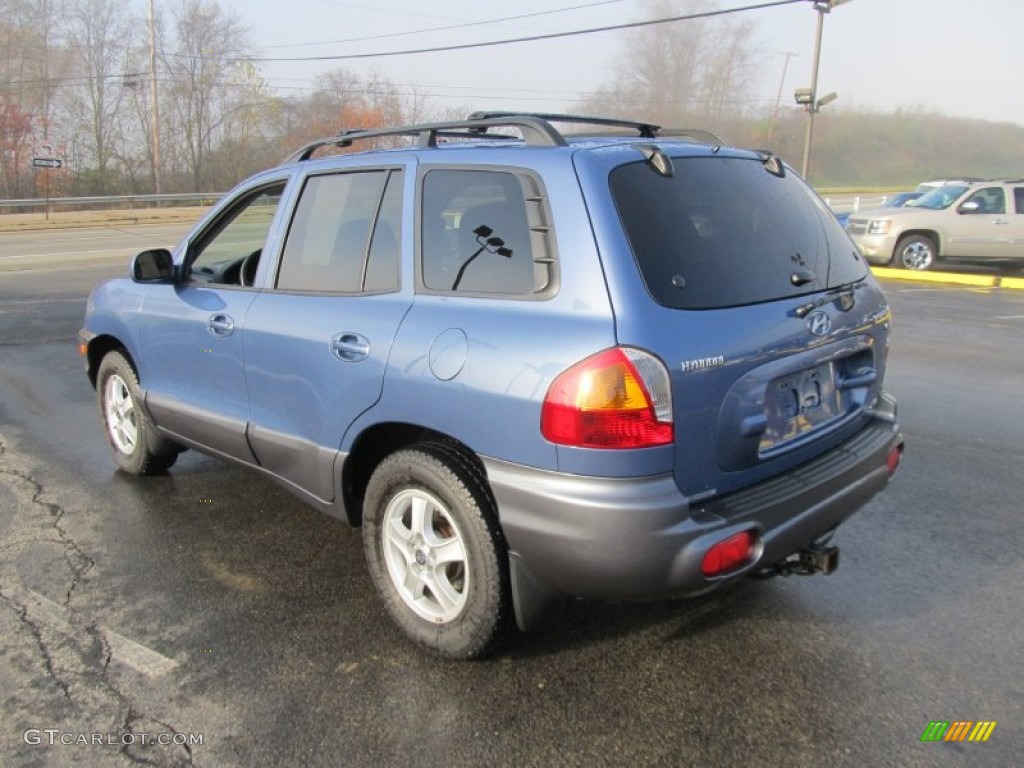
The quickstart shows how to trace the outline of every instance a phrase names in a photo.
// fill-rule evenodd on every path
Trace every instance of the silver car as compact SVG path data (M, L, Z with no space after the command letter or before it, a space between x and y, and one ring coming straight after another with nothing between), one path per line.
M940 259L958 259L969 261L1024 261L1024 179L964 183L936 187L904 208L864 211L851 215L846 224L847 230L868 262L915 270L932 269Z

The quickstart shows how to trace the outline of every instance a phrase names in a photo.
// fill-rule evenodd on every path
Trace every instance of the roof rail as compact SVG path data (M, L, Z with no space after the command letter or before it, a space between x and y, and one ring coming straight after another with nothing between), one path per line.
M490 128L517 128L523 133L523 139L528 146L567 146L565 138L545 120L529 115L515 115L511 113L490 117L472 118L465 120L422 124L370 130L343 130L337 135L315 140L305 145L289 157L286 162L298 162L308 160L317 149L327 146L350 147L355 141L388 136L411 136L417 138L417 146L423 148L436 147L438 138L456 138L498 140L515 139L505 134L487 133Z
M356 141L392 136L416 137L416 145L421 148L437 147L438 139L471 139L504 141L518 139L507 134L488 132L493 128L518 128L527 146L555 147L568 145L565 136L553 127L551 123L627 128L636 131L640 138L673 137L684 137L717 146L728 146L727 142L711 132L695 129L673 129L662 134L660 126L650 123L602 117L562 114L494 111L471 113L465 120L429 123L370 130L358 129L341 130L337 135L314 140L303 146L285 161L289 163L308 160L316 150L326 146L349 147Z
M660 126L650 123L603 117L566 114L499 111L478 111L469 115L468 120L485 120L506 117L532 118L551 123L557 123L591 125L611 127L630 128L636 130L642 138L654 138L660 130Z

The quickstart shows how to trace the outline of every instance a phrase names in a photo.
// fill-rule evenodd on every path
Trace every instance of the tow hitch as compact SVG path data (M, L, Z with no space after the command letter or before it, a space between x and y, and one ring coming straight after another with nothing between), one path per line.
M835 546L820 544L812 544L806 548L800 550L789 557L755 574L759 578L770 578L775 576L804 575L809 575L820 573L827 575L832 573L838 568L839 560L839 549Z

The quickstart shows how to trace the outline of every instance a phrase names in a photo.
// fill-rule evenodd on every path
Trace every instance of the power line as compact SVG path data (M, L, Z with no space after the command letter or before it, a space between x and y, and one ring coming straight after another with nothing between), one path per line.
M590 8L623 2L627 0L600 0L602 1L542 11L486 20L400 32L363 36L330 41L269 45L259 47L263 49L296 48L394 38L436 32L453 30L502 23Z
M301 57L253 57L245 59L234 59L262 62L330 61L375 58L454 51L571 37L625 29L629 29L674 22L719 16L792 4L809 2L806 0L773 0L773 1L739 7L662 18L651 20L598 27L500 40L435 47L371 53L313 56Z

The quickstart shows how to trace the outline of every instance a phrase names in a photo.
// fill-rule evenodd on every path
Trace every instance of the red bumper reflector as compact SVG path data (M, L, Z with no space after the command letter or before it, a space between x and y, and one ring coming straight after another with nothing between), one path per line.
M706 577L714 577L730 571L749 563L754 555L757 538L753 531L742 531L712 546L704 556L701 567L702 574Z
M887 457L886 466L890 474L894 474L901 462L902 450L902 445L893 448Z

